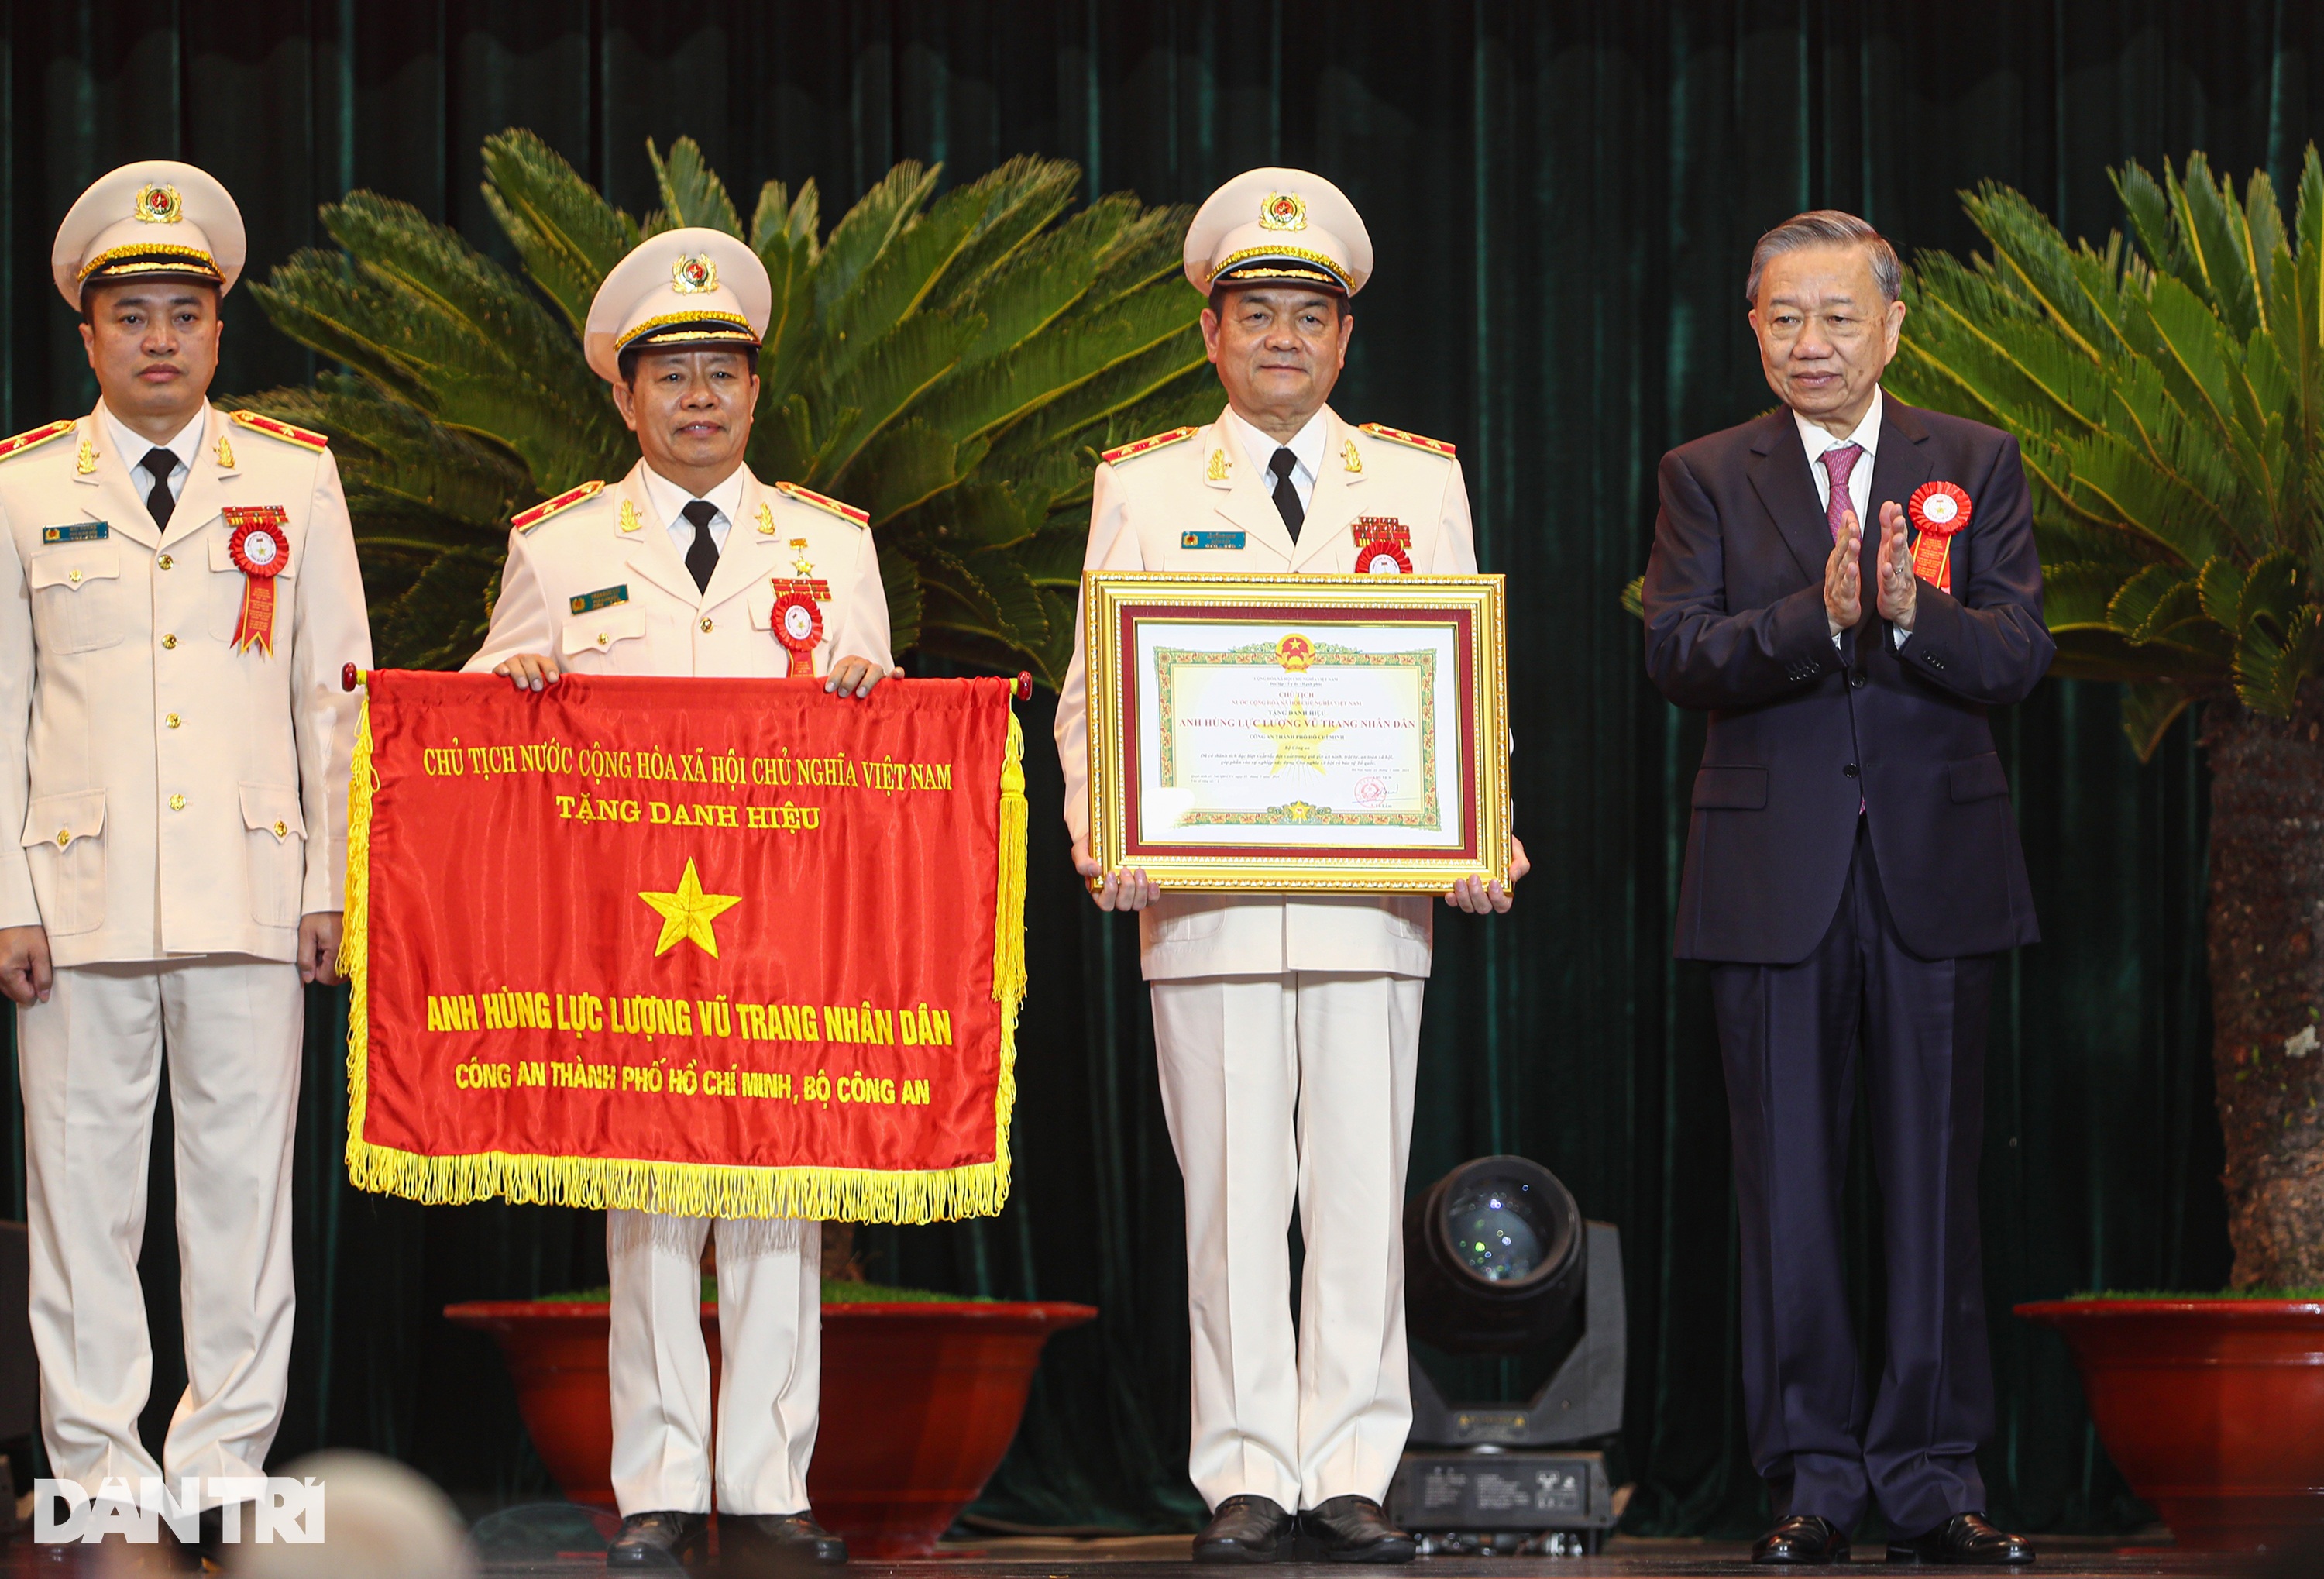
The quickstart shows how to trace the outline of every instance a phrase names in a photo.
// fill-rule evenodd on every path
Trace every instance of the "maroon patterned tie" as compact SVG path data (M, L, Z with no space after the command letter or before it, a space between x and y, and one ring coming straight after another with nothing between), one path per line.
M1848 490L1849 476L1863 453L1862 447L1852 443L1829 448L1820 458L1831 480L1827 511L1828 523L1835 542L1839 540L1843 526L1843 514L1854 509ZM1859 817L1866 813L1868 803L1860 793L1859 799ZM1862 584L1868 595L1873 584L1868 575Z
M1861 446L1851 443L1829 448L1820 458L1827 472L1830 483L1827 519L1832 537L1836 542L1841 534L1843 512L1853 509L1848 492L1849 479L1855 465L1864 453Z

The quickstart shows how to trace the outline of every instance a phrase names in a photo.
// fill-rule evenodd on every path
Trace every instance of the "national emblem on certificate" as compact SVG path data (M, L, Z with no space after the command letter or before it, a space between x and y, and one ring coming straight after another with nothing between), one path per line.
M1501 577L1268 576L1120 572L1087 577L1092 847L1107 869L1139 866L1169 888L1190 891L1440 891L1465 874L1505 875L1508 808L1504 595Z

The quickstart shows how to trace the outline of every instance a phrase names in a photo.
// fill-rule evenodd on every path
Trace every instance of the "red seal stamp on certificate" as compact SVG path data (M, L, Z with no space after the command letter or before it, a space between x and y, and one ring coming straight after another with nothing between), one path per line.
M1960 486L1948 481L1931 481L1921 485L1909 497L1906 507L1907 521L1918 534L1913 562L1915 576L1949 593L1950 586L1950 538L1968 524L1973 510L1969 497Z
M822 615L814 597L805 591L791 590L779 597L772 610L772 628L776 638L788 654L788 675L792 678L811 678L813 674L813 653L823 634Z
M1412 565L1408 551L1411 538L1409 529L1394 517L1359 517L1351 529L1356 546L1355 568L1360 574L1411 574Z
M290 555L286 510L280 506L226 507L222 512L231 531L227 549L232 563L245 575L244 599L231 645L245 651L254 644L272 656L275 605L275 579L287 567Z

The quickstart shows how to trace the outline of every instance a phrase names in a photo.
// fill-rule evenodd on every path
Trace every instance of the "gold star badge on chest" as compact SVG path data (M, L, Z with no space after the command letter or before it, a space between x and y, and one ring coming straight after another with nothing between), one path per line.
M817 602L829 602L831 596L827 580L813 577L813 563L807 558L807 541L803 539L792 539L789 544L794 552L793 566L796 575L795 578L773 577L771 582L778 599L794 593L808 596Z

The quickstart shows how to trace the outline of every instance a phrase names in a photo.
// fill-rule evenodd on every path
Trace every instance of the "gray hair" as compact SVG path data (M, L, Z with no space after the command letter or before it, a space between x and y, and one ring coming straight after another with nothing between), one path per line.
M1902 267L1895 247L1866 221L1842 210L1821 209L1801 213L1765 234L1753 249L1746 284L1747 301L1755 308L1764 272L1769 261L1780 254L1812 249L1856 245L1866 249L1876 282L1886 302L1895 302L1901 298Z

